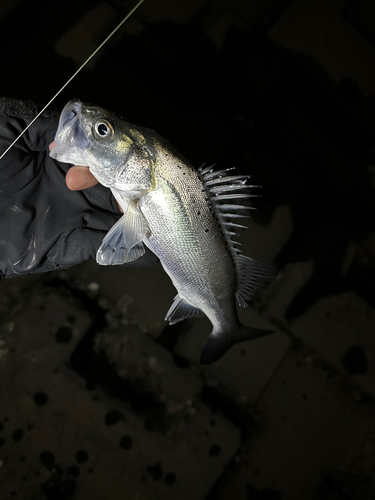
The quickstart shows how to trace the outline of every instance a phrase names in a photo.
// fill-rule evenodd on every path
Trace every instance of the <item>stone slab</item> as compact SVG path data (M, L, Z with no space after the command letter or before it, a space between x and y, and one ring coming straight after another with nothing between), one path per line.
M254 308L249 307L240 310L240 318L244 324L257 328L272 330L276 332L263 338L235 345L219 360L211 365L200 367L204 376L211 384L215 381L244 401L254 403L260 395L288 348L290 339L268 320L260 315ZM208 319L200 319L194 321L191 327L180 336L175 347L175 353L188 359L191 363L198 364L201 350L212 330L212 326Z
M375 396L375 310L352 290L344 293L321 299L300 317L294 319L288 327L299 339L319 353L330 363L347 375L358 385L373 396Z
M97 331L94 343L99 353L106 349L109 361L121 375L133 373L132 383L141 400L146 388L171 417L163 429L151 425L145 418L146 411L133 408L126 399L112 396L98 383L94 385L72 370L70 359L92 334L91 318L79 303L66 293L46 287L38 287L13 316L8 316L1 330L2 345L7 351L0 366L0 500L14 497L30 500L60 499L91 500L134 498L139 499L203 499L209 491L240 445L240 431L218 412L214 412L199 400L201 380L193 370L183 370L175 365L170 353L133 326L132 337L125 340L124 329L106 334ZM141 379L150 385L136 385ZM141 369L134 374L133 367ZM133 393L133 403L138 399Z
M364 417L357 407L358 403L354 394L347 391L340 377L330 375L310 357L304 357L291 347L278 367L256 407L259 417L259 427L237 458L227 476L217 489L215 499L222 500L229 498L244 500L251 498L264 498L296 500L312 498L322 481L329 473L334 472L341 466L345 456L373 425L372 419Z
M99 297L104 298L103 307L107 308L121 309L125 308L128 321L137 325L140 330L156 337L168 326L164 319L167 312L173 301L176 291L170 279L161 266L157 265L145 267L131 266L99 266L95 261L91 260L64 273L64 278L90 294L95 299Z

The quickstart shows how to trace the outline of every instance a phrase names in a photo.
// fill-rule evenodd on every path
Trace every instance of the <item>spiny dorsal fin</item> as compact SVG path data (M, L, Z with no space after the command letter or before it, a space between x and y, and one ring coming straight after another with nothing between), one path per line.
M229 247L234 257L241 252L237 247L240 243L231 239L232 237L240 234L247 227L239 224L235 224L232 220L234 218L240 218L249 217L249 211L256 208L238 204L236 203L254 197L258 197L259 195L249 193L250 190L259 186L245 184L251 176L247 175L229 175L226 173L234 169L232 168L214 171L213 166L203 168L203 166L198 170L198 174L207 192L211 202L214 207Z
M240 306L247 306L247 302L252 298L256 291L263 287L275 277L277 273L273 267L258 262L243 255L239 247L241 243L231 238L238 235L247 227L231 221L235 218L242 218L249 217L249 211L256 208L238 204L242 200L260 196L249 192L254 188L258 188L261 186L246 184L251 175L229 175L226 173L234 169L234 167L222 170L214 171L214 166L203 168L203 166L198 170L198 174L204 186L217 215L236 267L237 283L236 298Z

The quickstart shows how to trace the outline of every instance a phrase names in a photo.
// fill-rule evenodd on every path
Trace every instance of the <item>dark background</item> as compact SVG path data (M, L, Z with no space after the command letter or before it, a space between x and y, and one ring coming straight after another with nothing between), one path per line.
M295 304L296 314L325 291L330 293L349 284L371 303L375 296L369 275L374 273L373 266L356 255L344 284L338 275L350 237L367 253L372 251L365 243L367 231L373 230L374 197L369 166L374 154L373 115L375 103L372 94L375 75L372 67L361 67L360 62L371 64L373 35L370 15L374 11L372 2L340 2L314 7L314 15L323 17L322 34L314 33L316 41L303 34L267 36L293 2L279 0L266 2L238 2L234 4L216 2L170 3L146 2L135 15L131 25L124 27L105 47L89 70L82 71L56 99L51 106L60 110L72 96L114 110L129 120L157 130L174 144L198 167L204 162L235 166L254 174L264 190L263 206L254 217L263 225L268 222L276 205L290 206L295 230L293 238L278 258L281 265L291 261L314 259L315 269L314 278ZM20 2L15 7L9 2L8 15L4 14L0 36L2 51L2 95L31 99L44 106L77 69L77 61L83 62L132 4L124 2L107 2L111 9L110 18L83 17L93 6L92 2L68 2L54 11L43 2ZM359 33L360 40L340 32L336 22L341 18ZM78 23L68 41L61 39ZM357 67L349 66L352 60L359 60ZM306 44L301 51L297 51L299 43ZM360 57L366 46L366 57ZM277 43L277 36L285 43ZM296 48L289 51L285 45Z
M110 109L130 121L156 130L167 138L195 165L218 162L221 168L235 166L239 172L249 172L264 189L252 222L259 228L264 228L273 250L255 256L264 260L273 260L281 273L300 263L309 263L312 271L292 295L279 317L268 307L273 293L258 301L259 312L271 310L268 315L292 339L290 348L305 354L312 346L293 333L293 320L301 317L327 297L352 294L373 313L375 302L375 168L374 164L375 60L375 3L370 0L346 1L237 0L174 2L167 0L145 0L144 4L50 106L59 110L73 97ZM102 2L64 0L60 3L20 1L2 1L0 13L1 80L0 95L32 100L42 108L135 3L117 0ZM349 499L374 498L375 490L368 480L374 470L369 467L353 478L335 466L320 474L309 494L284 491L276 482L245 480L241 498L262 499L290 498ZM364 391L370 409L375 392L372 382L358 384L358 377L374 370L372 356L355 336L362 321L353 313L349 332L341 331L348 339L348 350L340 354L338 364L314 343L321 366L331 365L343 385L350 379L350 390ZM242 444L251 447L249 424L235 403L237 394L209 391L206 384L200 399L222 413L242 431ZM15 292L13 286L4 287L5 319L12 316L13 293L19 293L27 302L30 287L63 289L72 286L75 276L69 273L23 281ZM95 375L95 369L82 361L92 348L92 331L89 346L81 342L70 360L73 369L93 383L106 386L112 397L121 399L110 378L105 382ZM76 490L60 470L60 486L40 493L48 498L86 498L84 485ZM206 488L209 499L224 498L232 491L227 485L236 481L232 460L217 483ZM85 298L75 282L69 293L77 293L83 309L89 310L96 323L96 333L107 320L98 313L99 296ZM274 244L272 220L280 206L287 210L286 236ZM175 338L182 331L166 329L159 337L159 344L175 355L175 363L185 363L174 351ZM128 396L123 398L123 404L137 405L139 391L130 384ZM88 283L93 266L75 272ZM29 500L15 487L9 489ZM303 475L290 480L305 482ZM13 483L8 475L4 485ZM107 498L130 498L125 495ZM62 494L64 481L69 482ZM106 366L103 377L109 377Z

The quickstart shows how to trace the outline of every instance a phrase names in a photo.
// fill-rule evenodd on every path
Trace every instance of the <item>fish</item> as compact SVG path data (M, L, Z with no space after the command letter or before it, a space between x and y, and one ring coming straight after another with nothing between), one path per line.
M206 365L216 362L236 343L263 337L273 331L244 326L239 320L236 305L246 307L256 292L275 278L277 272L272 266L261 263L244 255L234 237L247 228L237 220L249 216L250 207L241 203L253 197L252 188L257 187L247 184L250 175L233 175L232 169L215 170L214 166L196 168L164 138L153 130L135 125L105 109L73 99L67 103L61 114L55 138L56 145L49 155L57 161L79 165L88 165L91 172L102 185L109 188L123 211L123 215L106 234L95 258L100 265L119 265L136 260L144 254L146 245L157 257L178 292L164 319L172 325L187 318L207 316L212 325L212 330L201 352L200 363Z

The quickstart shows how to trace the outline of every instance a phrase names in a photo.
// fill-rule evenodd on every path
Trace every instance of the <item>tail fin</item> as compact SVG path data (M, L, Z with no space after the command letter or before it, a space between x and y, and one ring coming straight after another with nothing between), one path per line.
M245 341L256 339L267 335L274 332L271 330L256 329L242 325L239 329L232 333L221 333L212 332L202 350L200 358L200 364L205 365L212 364L223 356L234 344Z

